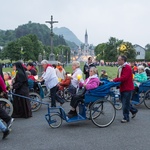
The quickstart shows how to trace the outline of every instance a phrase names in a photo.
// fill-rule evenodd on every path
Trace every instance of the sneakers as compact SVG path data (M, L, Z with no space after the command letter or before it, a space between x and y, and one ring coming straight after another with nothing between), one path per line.
M11 118L9 122L8 121L7 125L8 130L12 125L14 121L14 118Z
M4 131L3 130L3 135L2 139L4 139L8 136L10 132L8 128Z
M77 114L76 110L74 111L70 110L68 113L68 117L71 118L77 116Z
M121 122L122 123L126 123L130 121L128 120L122 119Z
M131 116L132 119L135 118L136 115L138 111L136 113L132 113L132 118Z

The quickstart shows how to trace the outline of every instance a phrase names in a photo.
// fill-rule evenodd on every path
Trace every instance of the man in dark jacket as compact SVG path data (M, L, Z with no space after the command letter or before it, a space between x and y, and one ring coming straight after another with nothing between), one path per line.
M92 57L89 57L88 59L88 63L87 61L84 66L83 71L85 75L85 79L87 79L89 76L89 71L91 67L96 67L94 63L92 63Z
M132 118L134 118L136 114L139 111L131 105L130 102L132 95L132 93L134 89L133 78L131 66L128 65L126 56L119 56L118 59L119 68L118 69L118 74L117 78L116 78L112 81L117 82L121 82L120 86L121 102L122 100L123 110L123 114L124 118L121 121L121 123L124 123L129 122L130 118L129 120L129 110L132 114Z

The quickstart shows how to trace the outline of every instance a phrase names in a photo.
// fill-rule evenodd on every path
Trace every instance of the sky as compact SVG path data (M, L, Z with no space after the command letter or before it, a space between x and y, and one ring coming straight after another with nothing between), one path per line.
M143 47L150 43L150 0L0 0L1 7L0 10L0 29L2 30L15 29L20 25L28 23L30 21L37 23L44 24L51 26L44 21L49 21L52 14L55 21L59 22L53 26L56 27L66 27L72 31L76 35L80 41L84 42L84 37L86 29L88 34L88 43L96 45L104 42L108 42L110 37L114 37L120 40L124 40L126 42L130 42L133 44L137 44Z

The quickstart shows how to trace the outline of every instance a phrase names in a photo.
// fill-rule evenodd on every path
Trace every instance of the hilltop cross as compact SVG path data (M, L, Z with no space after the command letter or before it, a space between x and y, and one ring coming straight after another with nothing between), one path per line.
M46 21L46 23L48 23L51 25L50 30L51 31L50 34L51 39L50 37L51 41L51 52L49 58L50 61L55 61L55 55L53 53L53 34L54 36L53 31L53 25L54 23L58 23L58 21L53 21L53 17L51 14L51 20L50 21Z

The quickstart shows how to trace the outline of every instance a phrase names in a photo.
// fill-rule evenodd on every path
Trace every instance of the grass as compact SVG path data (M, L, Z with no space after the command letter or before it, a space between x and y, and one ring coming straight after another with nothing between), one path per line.
M99 74L100 75L101 70L106 70L106 71L108 75L109 79L112 79L116 77L117 73L117 67L113 67L103 66L97 66ZM70 65L66 66L65 65L65 70L68 72L72 73L72 66ZM3 72L12 72L12 68L3 68ZM84 64L81 64L81 70L83 70Z
M117 75L117 67L101 66L97 66L99 75L100 75L101 71L102 70L106 70L107 74L108 74L109 79L112 79L116 77ZM72 73L72 69L71 65L69 65L65 67L65 70L68 72ZM84 64L81 64L81 70L83 70Z

